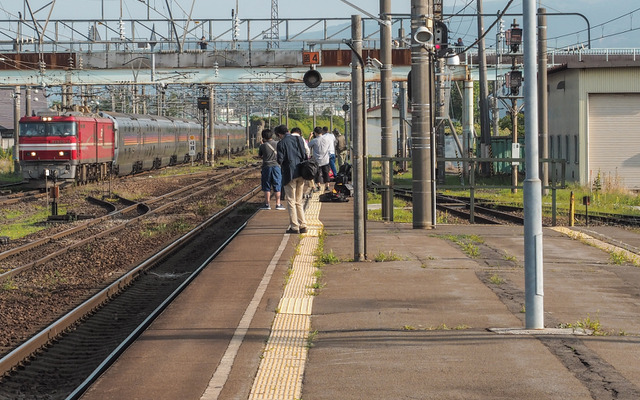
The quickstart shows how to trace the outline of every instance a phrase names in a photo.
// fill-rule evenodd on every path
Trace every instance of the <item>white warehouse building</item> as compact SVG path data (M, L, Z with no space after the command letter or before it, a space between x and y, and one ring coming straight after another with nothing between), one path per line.
M640 191L640 60L608 60L604 57L600 60L592 60L572 61L564 65L550 69L548 75L549 158L564 158L567 162L566 179L585 185L591 185L598 179L602 182L614 182L621 187ZM549 172L560 178L560 166Z

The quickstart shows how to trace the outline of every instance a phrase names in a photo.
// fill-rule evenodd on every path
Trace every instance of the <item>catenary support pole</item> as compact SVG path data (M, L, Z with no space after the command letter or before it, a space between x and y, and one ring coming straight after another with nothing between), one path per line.
M351 19L352 25L352 43L353 57L351 77L352 103L352 142L353 146L352 161L353 170L352 174L355 194L354 199L354 261L362 261L366 260L365 239L366 232L365 225L366 212L364 198L366 194L364 178L364 157L363 152L364 126L365 122L363 117L364 107L364 78L362 74L364 66L355 60L361 59L362 49L362 32L361 17L353 14Z
M548 127L548 103L547 80L547 20L545 8L538 8L538 95L539 113L538 117L539 123L539 134L540 156L545 159L549 158ZM545 161L541 166L542 190L543 195L548 195L549 175L549 164Z
M465 153L463 157L468 158L472 155L474 131L474 83L468 71L467 76L464 82L464 99L463 118L462 116L463 123L464 147ZM465 178L468 178L469 170L469 162L464 162L464 174Z
M404 158L408 158L407 145L407 136L406 121L407 117L406 113L407 109L407 84L404 80L399 83L399 98L398 102L399 106L399 113L400 117L399 126L399 147L400 145L399 151L400 157ZM400 169L403 171L407 171L408 167L408 162L403 160L400 164Z
M536 0L523 0L523 34L524 56L524 82L528 83L524 86L524 98L527 115L525 120L526 178L523 185L524 195L524 213L525 217L524 226L525 277L525 320L527 329L544 329L543 290L543 245L541 199L541 182L539 178L538 153L538 108L536 58Z
M392 95L393 91L392 74L392 53L391 49L392 43L391 8L391 0L380 0L380 19L389 23L380 25L380 33L381 45L380 44L381 69L381 157L392 157L393 110L392 105ZM382 221L393 221L393 193L390 188L392 168L392 163L388 162L382 162L382 184L383 188L382 195Z
M478 37L481 38L478 42L479 84L479 103L481 134L480 148L481 152L481 157L486 158L490 157L491 135L491 130L489 116L488 83L487 72L487 65L485 48L484 29L482 12L483 12L482 0L477 0L478 24ZM489 176L491 171L490 163L485 162L480 165L484 176Z
M19 151L19 135L20 131L19 127L20 113L21 108L20 104L20 100L21 90L20 86L15 86L14 97L14 144L13 149L14 169L14 173L18 173L21 172L20 164Z
M209 85L209 102L208 119L209 123L208 130L208 137L211 157L208 161L209 165L214 166L216 149L215 144L215 124L216 120L215 115L215 91L213 85ZM206 155L205 157L205 162L207 162Z
M412 119L411 146L412 151L413 179L412 187L413 195L413 229L433 229L433 190L432 146L433 122L431 104L433 86L430 65L431 61L430 50L424 45L416 41L417 28L426 26L433 32L431 3L426 0L411 0L411 19L412 39L411 58L412 62L411 71L411 83L412 101L411 105Z

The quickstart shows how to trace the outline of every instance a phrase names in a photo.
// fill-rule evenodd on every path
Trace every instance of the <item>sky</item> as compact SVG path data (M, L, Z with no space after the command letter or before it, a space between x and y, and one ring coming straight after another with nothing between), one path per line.
M174 18L186 18L193 4L193 18L230 18L232 9L238 4L238 14L241 19L271 18L271 0L121 0L120 0L57 0L51 18L59 19L68 18L69 10L74 10L74 18L101 18L118 19L121 12L124 19L142 19L146 17L148 4L151 18L160 18L167 15L167 2L171 7ZM536 7L545 7L548 13L582 13L591 25L591 48L640 48L640 2L636 0L546 0L536 2ZM278 0L279 18L348 18L353 14L364 14L340 0L305 1L301 0ZM548 47L563 48L587 43L587 22L579 16L573 15L548 16ZM475 18L461 15L448 18L450 38L462 37L466 44L473 42L477 36L477 27ZM445 16L456 14L475 14L478 0L443 0ZM24 12L26 0L0 0L0 19L16 17L18 11ZM510 0L483 0L484 24L486 28L496 19L492 16L504 8ZM348 0L372 15L379 14L379 0ZM392 0L392 14L410 14L411 0ZM522 14L523 0L514 0L507 13ZM33 10L48 4L51 0L28 0ZM513 15L503 18L507 29L515 19L522 25L522 17ZM487 34L488 46L495 41L495 30ZM38 14L44 20L48 8Z

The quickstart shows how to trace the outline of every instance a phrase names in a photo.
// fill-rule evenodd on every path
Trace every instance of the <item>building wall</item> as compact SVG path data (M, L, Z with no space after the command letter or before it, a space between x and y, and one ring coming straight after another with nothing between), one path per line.
M550 154L551 158L568 158L566 179L586 185L590 183L589 148L589 94L596 93L612 94L627 93L640 93L640 68L631 67L613 68L570 68L550 73L548 77L549 102L548 106ZM640 125L636 131L629 134L640 135ZM559 165L555 173L560 174ZM557 149L560 142L560 153ZM550 174L554 173L550 167Z

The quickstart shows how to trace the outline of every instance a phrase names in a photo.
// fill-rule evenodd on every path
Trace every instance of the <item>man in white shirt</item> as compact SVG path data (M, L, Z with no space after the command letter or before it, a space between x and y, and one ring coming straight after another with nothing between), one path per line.
M328 127L323 127L323 136L328 140L330 144L329 153L329 166L333 174L334 180L337 174L337 171L335 163L336 159L336 154L335 147L336 139L333 133L329 132Z
M330 146L329 138L323 134L323 130L319 127L315 127L313 133L314 138L309 143L309 147L315 160L316 160L319 166L318 176L316 177L316 181L321 187L324 185L326 191L329 191L329 162L330 158L329 154Z

